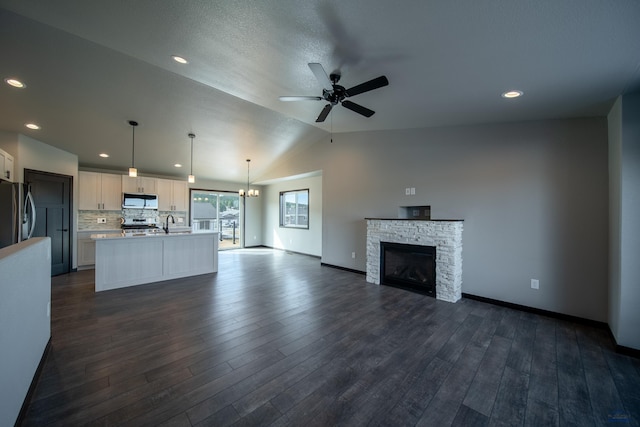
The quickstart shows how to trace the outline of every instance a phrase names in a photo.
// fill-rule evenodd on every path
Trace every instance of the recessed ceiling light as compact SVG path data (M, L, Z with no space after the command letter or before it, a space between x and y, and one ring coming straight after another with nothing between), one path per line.
M12 78L6 78L5 81L8 84L14 87L19 88L26 88L26 84L22 82L19 80Z
M188 61L184 58L180 56L176 55L173 55L172 58L175 61L181 64L188 64Z
M103 158L108 158L109 156L109 154L105 153L100 153L99 156Z
M508 98L508 99L521 97L523 94L523 92L519 90L513 90L505 92L500 95L504 98Z
M177 163L173 165L175 166L174 167L178 168L182 167L182 164Z
M40 128L40 126L34 123L29 123L25 124L26 127L33 130L39 130Z

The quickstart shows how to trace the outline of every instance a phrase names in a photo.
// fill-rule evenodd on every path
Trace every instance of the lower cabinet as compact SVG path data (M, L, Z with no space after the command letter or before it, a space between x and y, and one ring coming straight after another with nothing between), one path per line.
M95 251L96 245L95 241L90 238L91 233L92 234L96 232L94 231L86 233L87 232L78 232L78 245L77 249L78 253L78 267L86 267L95 265Z

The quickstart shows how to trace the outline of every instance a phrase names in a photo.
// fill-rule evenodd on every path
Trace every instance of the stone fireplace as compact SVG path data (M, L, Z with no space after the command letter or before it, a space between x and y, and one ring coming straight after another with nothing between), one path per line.
M367 281L376 284L388 284L421 292L449 302L457 302L461 297L462 271L462 238L463 220L424 220L367 218ZM386 248L393 248L390 262ZM435 275L435 281L433 285L429 283L434 278L429 275Z
M385 242L380 242L380 283L383 284L411 290L429 295L436 298L436 283L435 279L436 271L436 246L413 245Z

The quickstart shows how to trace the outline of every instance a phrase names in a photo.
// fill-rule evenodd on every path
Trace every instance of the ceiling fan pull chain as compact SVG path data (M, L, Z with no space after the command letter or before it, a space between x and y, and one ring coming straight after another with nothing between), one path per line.
M330 127L331 127L330 138L330 143L333 143L333 116L331 116Z

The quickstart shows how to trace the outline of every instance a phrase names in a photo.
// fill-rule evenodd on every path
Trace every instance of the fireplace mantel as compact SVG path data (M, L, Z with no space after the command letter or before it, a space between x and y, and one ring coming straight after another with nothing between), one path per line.
M367 222L367 282L376 284L380 284L380 242L401 243L436 247L436 298L444 301L455 302L461 298L462 272L462 242L463 220L436 220L383 218L365 218Z

